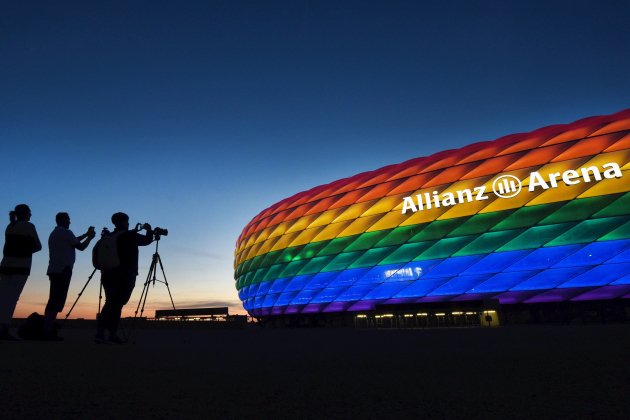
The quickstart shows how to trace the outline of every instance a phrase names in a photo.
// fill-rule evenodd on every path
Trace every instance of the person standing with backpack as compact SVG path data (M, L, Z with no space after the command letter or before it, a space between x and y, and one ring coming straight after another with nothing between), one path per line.
M45 309L45 317L43 331L44 338L55 339L56 337L53 330L54 322L58 313L62 311L66 300L73 269L76 257L76 249L82 251L86 249L91 241L95 236L95 231L93 225L83 234L78 237L69 229L70 225L70 217L68 213L61 212L56 215L55 220L57 225L50 235L48 240L49 254L49 263L47 271L50 281L50 290L49 299Z
M135 286L136 277L138 273L138 258L139 252L138 247L149 245L153 240L153 232L150 224L144 224L145 234L141 235L136 230L129 230L129 218L127 214L119 212L112 215L111 220L115 227L114 231L100 240L95 247L95 267L101 269L101 280L105 293L106 301L98 320L95 340L98 344L107 342L117 344L126 342L118 336L117 332L123 306L128 302ZM110 334L106 339L105 335L106 331Z
M19 340L9 333L9 327L16 306L27 279L30 274L33 253L40 251L42 247L34 225L30 223L31 211L27 204L18 204L10 214L10 222L5 231L5 241L3 251L3 257L0 263L0 340Z

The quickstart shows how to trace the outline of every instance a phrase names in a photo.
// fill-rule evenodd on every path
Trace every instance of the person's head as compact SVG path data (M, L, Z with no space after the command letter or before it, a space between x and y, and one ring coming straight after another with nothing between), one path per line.
M111 220L117 230L128 230L129 228L129 219L128 215L122 212L117 212L112 215Z
M31 211L28 205L24 204L18 204L13 211L10 211L10 222L13 223L17 221L29 221L31 217Z
M70 217L68 213L64 212L58 212L55 218L56 222L58 226L68 229L70 225Z

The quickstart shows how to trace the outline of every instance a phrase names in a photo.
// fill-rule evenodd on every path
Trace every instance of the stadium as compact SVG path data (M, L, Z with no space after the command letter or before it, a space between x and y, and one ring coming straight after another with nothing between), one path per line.
M235 248L235 277L239 298L250 315L266 321L308 325L347 323L363 326L497 325L501 322L536 322L542 320L569 320L579 317L626 317L630 295L630 109L614 114L583 119L570 124L555 125L413 159L322 185L289 197L260 212L243 229Z

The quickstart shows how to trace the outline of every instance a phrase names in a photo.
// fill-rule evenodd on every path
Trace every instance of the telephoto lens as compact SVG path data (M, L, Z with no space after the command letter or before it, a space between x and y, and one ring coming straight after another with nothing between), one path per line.
M159 227L157 227L153 229L155 235L162 236L168 236L168 231L169 230L165 229Z

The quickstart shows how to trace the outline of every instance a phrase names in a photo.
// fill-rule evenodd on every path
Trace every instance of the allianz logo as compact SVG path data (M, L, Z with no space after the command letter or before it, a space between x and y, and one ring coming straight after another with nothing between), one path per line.
M575 170L571 169L561 172L548 173L547 178L536 171L530 173L529 178L528 191L533 192L539 189L545 190L558 187L560 180L568 187L579 184L595 182L607 179L622 178L623 174L619 165L614 162L604 163L601 167L595 166L583 167ZM435 208L446 207L468 202L488 200L490 196L486 185L464 189L453 192L438 193L437 191L421 193L403 198L402 215L409 211L414 212ZM522 182L514 175L501 175L492 181L492 193L500 198L511 198L517 196L523 188Z

